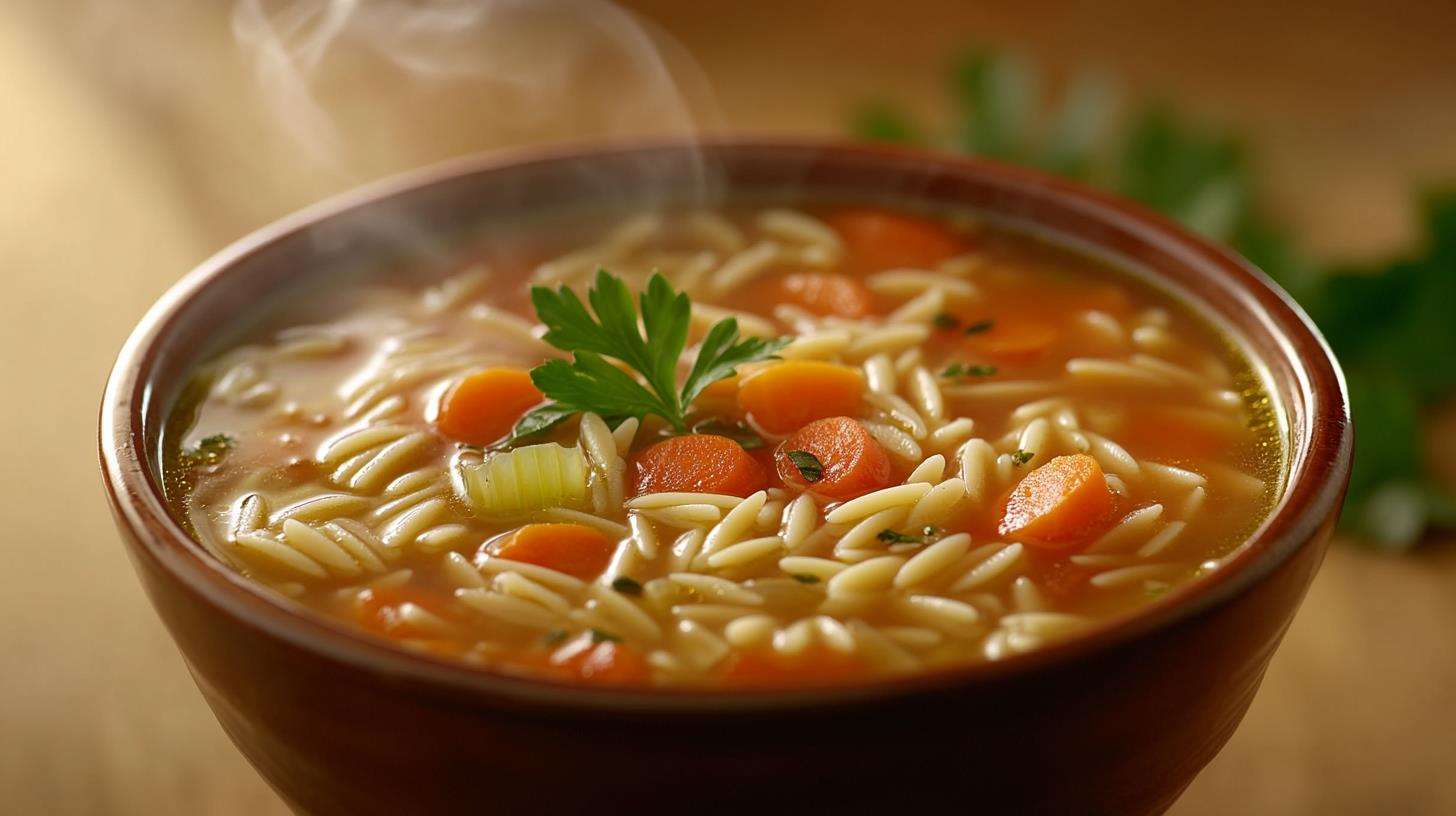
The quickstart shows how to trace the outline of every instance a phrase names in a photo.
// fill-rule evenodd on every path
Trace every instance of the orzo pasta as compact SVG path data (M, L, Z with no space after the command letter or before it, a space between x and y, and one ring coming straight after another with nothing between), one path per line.
M224 353L203 369L172 423L169 496L202 543L239 570L309 608L413 648L513 673L597 683L739 687L851 682L1012 656L1131 612L1219 565L1258 525L1279 492L1283 463L1276 410L1239 347L1174 297L1107 265L1011 228L876 208L826 206L637 215L575 243L532 234L509 248L489 242L473 262L425 287L382 279L318 301L308 317Z

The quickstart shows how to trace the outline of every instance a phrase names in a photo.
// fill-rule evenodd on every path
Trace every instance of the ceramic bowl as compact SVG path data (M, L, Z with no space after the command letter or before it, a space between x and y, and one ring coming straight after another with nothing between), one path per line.
M1236 255L1137 205L1034 172L932 153L814 143L727 143L589 148L461 161L352 193L269 226L218 254L181 280L149 312L126 343L106 387L100 420L101 465L111 505L138 574L218 720L246 757L296 811L318 814L713 812L854 812L945 803L962 812L1144 814L1164 811L1233 733L1323 556L1350 470L1352 435L1342 377L1324 341L1288 297ZM190 369L256 318L258 303L390 249L402 225L437 238L484 219L588 205L641 206L768 196L894 201L977 210L1023 223L1106 256L1179 291L1244 344L1265 371L1285 416L1289 463L1283 496L1256 534L1225 566L1140 610L1069 641L1004 660L841 689L788 692L637 691L582 688L510 677L396 648L313 614L236 574L191 540L168 511L159 487L159 433Z

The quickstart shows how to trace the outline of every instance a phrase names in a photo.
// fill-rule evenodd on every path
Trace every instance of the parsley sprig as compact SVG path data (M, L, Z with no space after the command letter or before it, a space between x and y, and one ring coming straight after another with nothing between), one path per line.
M686 410L707 385L733 375L739 365L771 358L787 339L741 338L736 319L727 317L713 325L702 340L695 362L679 388L677 375L679 360L686 346L691 320L691 304L686 294L675 291L665 277L655 273L635 304L629 287L619 278L601 268L584 302L569 288L534 287L530 295L538 317L547 328L543 339L556 348L573 353L573 360L554 359L531 369L532 382L551 401L523 416L513 432L512 441L536 434L578 412L593 412L614 423L630 417L660 416L677 432L687 432Z

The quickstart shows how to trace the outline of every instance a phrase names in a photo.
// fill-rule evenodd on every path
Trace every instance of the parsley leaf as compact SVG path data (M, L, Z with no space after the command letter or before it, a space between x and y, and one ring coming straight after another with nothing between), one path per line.
M710 384L733 375L738 365L770 358L789 341L785 338L767 339L752 337L740 340L736 318L729 317L720 321L712 327L701 343L697 358L682 389L682 405L688 405Z
M990 319L983 319L970 324L965 328L963 333L969 335L984 333L994 327L994 320Z
M1035 457L1035 452L1019 449L1011 455L1013 464L1017 466L1021 466L1025 464Z
M728 317L712 326L701 345L694 364L680 391L677 386L677 367L687 341L692 309L687 295L674 291L664 276L653 274L635 307L630 290L623 281L603 269L598 272L585 304L570 288L533 287L531 297L538 317L546 327L545 342L573 354L573 361L551 360L531 370L532 381L551 402L528 413L513 430L512 441L543 431L576 412L594 412L614 423L628 417L660 416L679 432L686 432L685 409L711 383L733 375L740 364L771 358L787 339L740 338L736 320ZM616 359L632 372L609 362Z
M593 627L589 630L591 642L595 644L599 644L605 642L621 642L622 638L608 631Z
M791 450L786 452L786 456L797 469L806 482L813 483L820 481L823 477L823 466L819 459L811 453L801 450Z
M510 436L505 443L505 447L515 445L527 438L544 432L564 421L576 412L575 409L553 402L548 402L530 411L517 421Z

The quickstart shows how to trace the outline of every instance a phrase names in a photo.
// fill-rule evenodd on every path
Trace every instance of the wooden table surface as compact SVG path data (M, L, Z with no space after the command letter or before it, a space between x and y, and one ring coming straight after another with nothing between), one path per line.
M181 273L238 234L353 181L472 148L499 147L580 132L582 116L566 116L552 87L507 118L488 92L463 105L441 105L471 82L457 77L421 93L376 55L326 61L316 87L342 127L345 162L319 164L317 130L302 147L281 126L233 41L227 3L156 0L124 4L10 2L0 16L0 184L0 266L8 286L0 304L1 427L7 429L7 465L0 469L0 535L7 564L0 579L0 810L20 814L272 814L284 808L225 740L130 571L105 510L94 461L95 411L104 377L119 343L150 302ZM694 54L717 93L719 123L738 129L836 134L856 99L890 95L931 116L944 109L938 82L949 55L967 41L1018 46L1056 75L1089 61L1125 78L1133 95L1161 94L1251 135L1279 211L1325 253L1380 254L1410 238L1410 184L1456 175L1456 62L1449 53L1456 19L1445 2L1335 2L1307 6L1235 2L1199 10L1159 2L978 4L853 2L692 4L656 0L635 4ZM1348 544L1334 547L1240 731L1173 810L1177 814L1456 814L1456 548L1448 541L1403 557L1381 556ZM615 121L600 109L589 126L617 132L673 127L680 111L655 104L662 86L636 60L632 82L611 90L631 97L632 122ZM498 50L474 71L521 68ZM610 31L619 19L605 12L592 19ZM711 107L689 92L698 115Z

